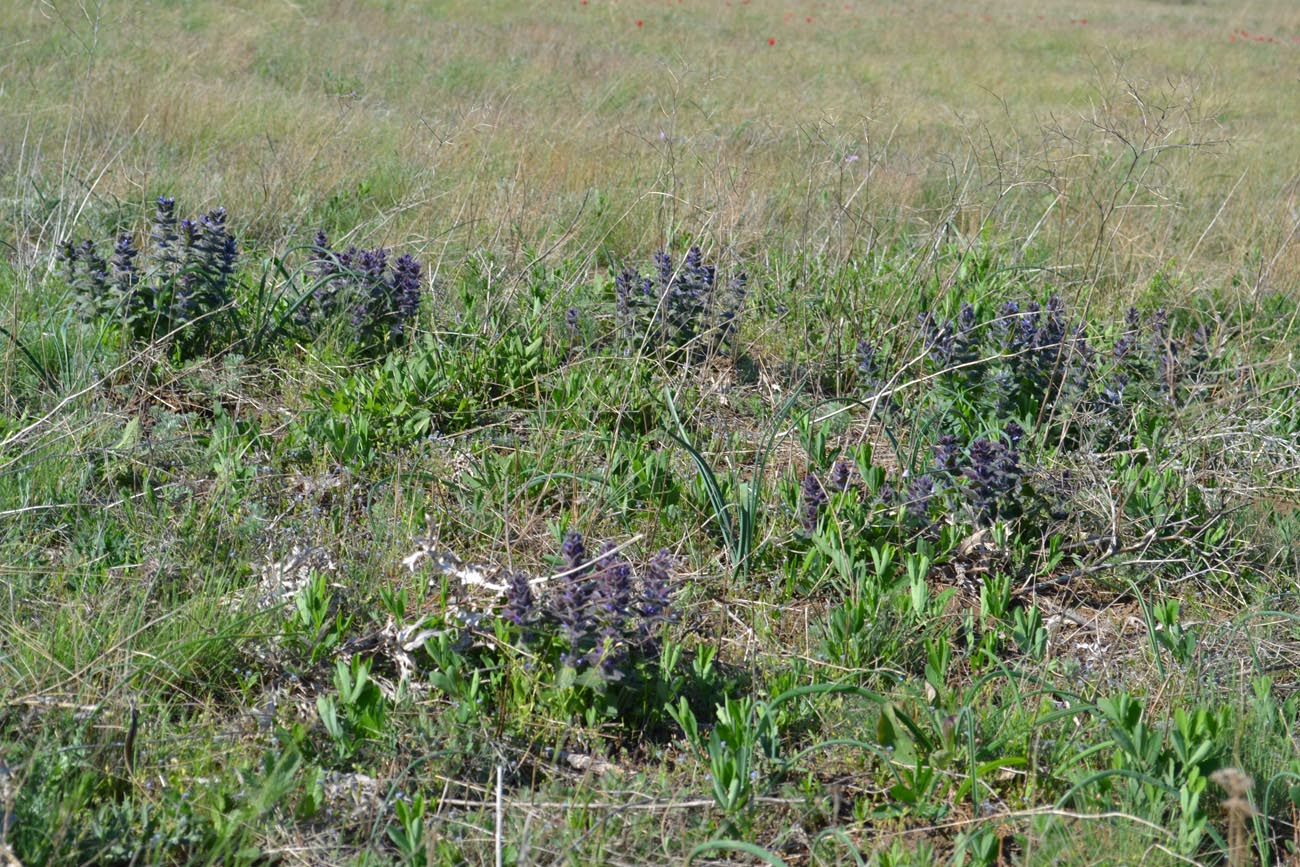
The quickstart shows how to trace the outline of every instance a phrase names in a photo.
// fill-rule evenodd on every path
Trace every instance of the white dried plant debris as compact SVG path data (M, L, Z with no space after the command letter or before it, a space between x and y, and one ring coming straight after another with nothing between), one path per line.
M490 566L466 564L454 553L440 548L434 539L418 539L415 544L417 549L402 560L402 564L411 572L427 567L456 579L465 587L481 587L497 594L503 594L506 589L505 585L490 580L489 575L495 576L500 570Z
M494 618L508 587L496 579L503 571L499 567L464 563L458 555L441 547L435 539L425 538L415 540L415 551L402 560L403 565L414 573L427 568L451 578L454 583L449 582L452 593L443 612L444 622L457 624L462 628L451 630L455 639L455 650L466 653L471 647L487 647L491 642L480 632L484 622ZM432 637L446 633L448 630L422 630L421 623L408 627L409 637L403 641L421 646Z
M611 774L624 774L624 769L598 756L573 752L561 749L557 749L551 752L551 759L557 763L566 764L577 771L589 772L597 776L603 776Z
M341 487L350 480L350 475L346 469L340 467L336 467L326 473L310 475L296 472L290 478L290 488L294 493L294 500L300 500L314 498Z
M371 820L383 814L385 809L385 801L380 781L364 774L352 772L347 773L332 771L327 774L322 782L322 793L324 797L326 817L332 820L355 821Z
M361 653L375 660L381 661L397 673L397 683L393 684L372 668L370 677L389 700L396 700L401 692L407 690L422 692L428 687L417 678L419 668L413 653L419 651L429 639L441 634L441 630L425 628L423 619L410 625L400 626L390 617L382 628L367 635L350 639L341 649L345 656Z
M268 553L266 561L260 566L260 579L257 585L248 591L257 610L263 611L290 605L294 599L310 582L314 575L331 575L337 573L337 565L326 549L319 547L303 547L295 544L288 555L278 558L272 553Z
M15 824L17 819L14 805L17 797L18 787L14 779L14 770L0 760L0 841L2 841ZM3 854L3 849L0 849L0 865L4 865Z

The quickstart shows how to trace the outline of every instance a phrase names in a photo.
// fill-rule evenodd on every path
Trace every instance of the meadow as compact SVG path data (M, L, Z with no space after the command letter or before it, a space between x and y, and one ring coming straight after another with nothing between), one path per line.
M218 2L0 4L0 864L1281 865L1300 863L1300 434L1296 319L1300 270L1300 6L1283 1L626 0L222 3Z

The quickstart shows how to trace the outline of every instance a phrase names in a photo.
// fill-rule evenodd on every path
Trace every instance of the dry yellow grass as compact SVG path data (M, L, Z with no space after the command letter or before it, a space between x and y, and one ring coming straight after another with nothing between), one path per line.
M244 228L267 241L304 237L317 223L454 257L478 247L579 252L644 250L688 233L729 249L790 248L841 255L917 236L973 239L982 231L1013 249L1038 251L1089 278L1141 282L1161 269L1279 285L1300 271L1295 238L1300 218L1300 147L1294 146L1299 112L1300 8L1286 0L1122 3L1000 0L960 6L926 0L823 3L727 0L477 3L450 3L116 4L10 4L0 17L0 158L16 237L41 246L65 230L70 201L123 199L135 205L165 191L194 207L224 203ZM62 218L50 221L48 191L62 189Z

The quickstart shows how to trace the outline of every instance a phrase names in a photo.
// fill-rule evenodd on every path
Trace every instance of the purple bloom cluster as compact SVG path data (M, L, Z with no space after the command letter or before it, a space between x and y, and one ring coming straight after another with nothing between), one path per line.
M915 524L923 524L928 522L931 502L937 491L933 475L927 474L921 474L910 480L900 504L904 520L908 523Z
M1211 355L1209 334L1204 325L1199 325L1192 333L1181 338L1175 334L1165 309L1156 309L1144 320L1137 308L1130 308L1126 313L1123 331L1115 342L1112 353L1113 371L1100 387L1099 403L1102 409L1114 412L1122 409L1134 383L1148 382L1154 392L1171 401L1178 399L1180 386L1200 376Z
M1023 476L1018 447L1025 434L1019 423L1011 422L1005 426L1001 437L996 439L978 438L965 450L951 434L941 437L934 447L935 459L933 473L953 484L961 484L978 522L989 523L1003 517L1014 517L1019 512L1018 493Z
M535 615L536 601L527 575L520 572L515 572L508 578L506 596L506 603L501 614L508 620L517 626L522 626L531 621Z
M878 359L879 349L876 343L864 338L859 340L855 347L856 365L858 372L869 380L875 379L880 373Z
M950 434L946 434L941 436L934 446L934 472L951 480L960 474L964 457L959 439Z
M60 247L66 276L78 295L78 311L85 319L108 315L122 320L134 337L151 337L193 322L197 325L180 336L182 344L201 345L211 327L211 314L231 303L229 288L238 260L238 245L227 225L226 211L219 207L195 219L177 219L174 198L162 196L156 200L150 235L151 246L148 267L141 267L141 254L129 232L118 236L109 262L104 261L89 238L76 245L69 240Z
M931 527L931 511L936 500L946 493L963 494L976 522L986 525L1000 519L1017 517L1022 511L1022 490L1025 473L1020 461L1019 447L1026 434L1019 424L1009 421L998 436L978 438L966 448L955 436L943 435L934 446L934 463L928 471L904 475L893 482L883 478L872 490L858 478L847 461L839 460L834 463L824 483L812 474L803 476L799 488L798 517L805 534L814 532L833 492L837 494L857 490L857 503L870 509L895 510L902 525L914 531Z
M999 330L1003 336L1003 348L1009 361L1012 391L1029 396L1039 405L1052 403L1069 387L1077 393L1085 392L1095 367L1092 352L1083 325L1072 323L1067 314L1064 302L1058 295L1049 299L1045 308L1032 301L1023 308L1013 301L1003 306L999 320Z
M139 252L134 245L132 237L129 233L123 233L119 237L115 245L113 254L110 259L111 270L110 282L119 293L126 294L133 290L140 277L139 271L136 261Z
M656 652L658 627L671 615L673 558L666 549L660 551L638 570L608 542L589 560L583 535L572 531L565 535L560 552L563 569L544 598L537 598L525 576L515 574L509 579L502 616L515 625L525 627L524 637L555 634L563 648L559 663L581 670L596 669L606 680L618 680L633 657L644 658Z
M108 263L97 253L94 243L87 239L80 244L75 244L70 240L64 241L60 246L59 258L61 262L65 279L75 290L78 315L87 321L97 316L111 313L116 306L116 300L109 294Z
M917 323L925 349L933 363L941 370L956 369L959 375L967 377L975 374L973 367L980 358L976 330L976 317L974 308L968 303L962 305L956 320L951 320L943 324L938 323L929 311L918 314Z
M837 492L843 492L849 489L853 476L853 469L849 461L843 460L836 460L833 465L828 480L828 487Z
M561 548L561 557L566 572L585 572L590 570L583 568L586 563L586 550L583 536L576 531L571 530L565 535Z
M654 275L647 277L635 270L625 269L615 276L616 313L624 339L630 343L646 342L653 348L679 350L689 347L696 350L717 350L729 344L734 334L738 315L746 293L746 277L740 273L728 283L725 292L718 288L716 267L704 263L700 247L692 246L678 267L668 252L661 250L654 255Z
M929 524L930 504L939 491L935 476L927 473L912 477L901 490L888 480L883 480L873 493L863 482L849 460L836 460L824 482L811 474L803 476L799 488L798 518L804 532L810 534L815 531L832 495L856 492L857 503L872 508L897 509L904 522L913 528Z
M175 201L173 197L160 196L155 202L155 212L150 237L154 246L155 260L161 268L173 275L178 268L181 260L178 244L179 238L177 231L178 220L175 213Z
M311 296L295 310L296 321L310 329L322 329L344 315L354 340L365 346L404 341L419 313L423 294L421 287L422 264L411 255L403 254L389 264L389 250L385 248L363 249L352 246L342 250L332 249L327 234L318 230L313 241L308 272L315 288Z
M217 309L229 302L228 283L233 274L237 255L237 245L226 225L226 210L218 207L196 220L184 219L179 221L179 269L167 277L171 290L168 301L173 325L184 323ZM171 245L158 253L170 257L178 251ZM159 285L158 298L164 297L164 287ZM160 233L156 226L154 235Z
M800 520L804 531L811 534L816 530L821 515L829 501L827 494L820 481L812 473L804 476L800 486Z
M993 440L979 437L969 448L969 464L962 470L968 484L965 489L979 523L991 523L1001 517L1014 517L1017 512L1016 494L1023 476L1023 470L1019 463L1019 453L1009 440Z
M886 372L885 353L878 342L864 337L857 341L854 351L859 387L866 398L875 397L887 383L889 378ZM896 407L891 397L884 399L882 409L888 411Z

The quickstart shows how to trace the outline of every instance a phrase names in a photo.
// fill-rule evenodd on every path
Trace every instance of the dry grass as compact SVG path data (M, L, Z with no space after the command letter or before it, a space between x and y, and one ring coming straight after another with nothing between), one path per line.
M1187 4L987 3L961 9L934 2L821 4L694 2L670 5L595 1L493 9L466 2L384 10L349 3L287 4L247 10L211 2L176 6L43 4L10 10L0 25L6 83L0 109L0 161L23 216L40 216L55 188L65 199L139 202L167 190L199 203L223 203L264 240L299 239L317 222L453 255L478 247L626 254L684 234L705 236L722 249L790 248L842 255L926 232L974 240L983 228L1076 269L1075 278L1146 278L1160 270L1241 276L1253 284L1281 284L1297 270L1297 157L1279 146L1300 106L1290 63L1300 49L1300 10L1281 0ZM15 235L43 246L67 230L64 224L32 235L30 221L16 224Z

